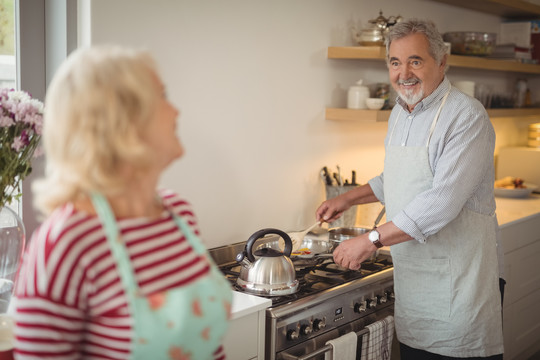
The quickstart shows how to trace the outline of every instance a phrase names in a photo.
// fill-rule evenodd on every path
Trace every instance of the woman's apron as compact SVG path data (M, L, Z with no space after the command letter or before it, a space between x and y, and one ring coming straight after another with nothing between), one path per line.
M99 194L92 194L92 200L96 211L104 227L125 290L134 324L131 351L131 359L213 359L213 354L220 346L227 327L232 298L231 288L209 256L205 248L183 219L171 213L176 223L195 252L207 260L211 268L209 274L187 285L150 295L146 297L139 294L139 290L127 250L120 238L114 215L105 197Z
M457 357L480 357L503 353L503 344L500 295L498 285L498 265L494 221L493 216L483 215L464 208L457 217L437 233L429 237L424 244L414 240L390 246L394 265L395 317L397 336L399 341L411 347L443 355ZM418 194L432 187L433 177L428 156L428 146L440 113L450 92L448 89L433 120L425 146L409 147L391 144L395 124L391 131L386 151L384 167L384 197L389 221Z

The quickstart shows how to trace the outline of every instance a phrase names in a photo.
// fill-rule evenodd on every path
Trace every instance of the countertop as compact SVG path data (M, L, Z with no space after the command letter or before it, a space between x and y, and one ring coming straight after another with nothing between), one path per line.
M235 291L233 291L233 296L231 312L231 319L233 320L267 308L271 305L272 301L269 299Z
M495 197L496 201L496 212L500 228L523 221L531 217L540 215L540 194L533 194L525 198L511 198Z

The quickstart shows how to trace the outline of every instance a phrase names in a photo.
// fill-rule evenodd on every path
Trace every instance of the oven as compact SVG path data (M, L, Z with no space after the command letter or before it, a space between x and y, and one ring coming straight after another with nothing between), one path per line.
M325 353L333 349L326 342L353 331L358 335L357 352L358 360L362 351L362 337L368 333L366 326L382 320L393 314L394 304L393 279L393 267L390 255L382 251L374 258L363 263L361 269L356 271L344 269L337 266L330 257L308 266L300 259L292 259L295 266L296 276L299 281L298 291L291 295L267 297L272 300L272 304L266 311L265 359L272 360L312 359L317 360L325 358ZM245 242L209 250L210 253L222 271L237 291L245 291L236 284L236 280L241 266L234 261L235 255L243 250Z

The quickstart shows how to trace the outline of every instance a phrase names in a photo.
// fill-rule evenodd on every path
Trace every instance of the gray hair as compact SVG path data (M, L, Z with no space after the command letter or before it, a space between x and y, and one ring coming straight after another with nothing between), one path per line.
M440 65L447 51L447 48L440 33L438 31L433 21L416 19L408 19L410 20L400 22L391 27L385 41L387 57L387 62L389 59L388 57L390 45L392 41L400 39L409 35L418 33L426 36L429 46L428 52L435 60ZM445 72L448 70L448 63L446 63Z

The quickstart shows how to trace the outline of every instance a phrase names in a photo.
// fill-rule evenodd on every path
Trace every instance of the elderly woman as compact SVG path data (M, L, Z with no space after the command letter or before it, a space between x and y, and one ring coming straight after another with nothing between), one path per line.
M147 53L118 47L103 46L78 50L65 61L51 83L46 97L43 139L47 160L46 177L34 185L36 205L47 217L33 235L24 258L16 290L15 357L20 359L41 358L69 359L82 358L118 359L221 359L225 357L221 344L230 310L231 290L201 243L196 218L188 202L174 192L156 189L162 172L185 151L177 136L176 122L179 112L169 101L153 60Z

